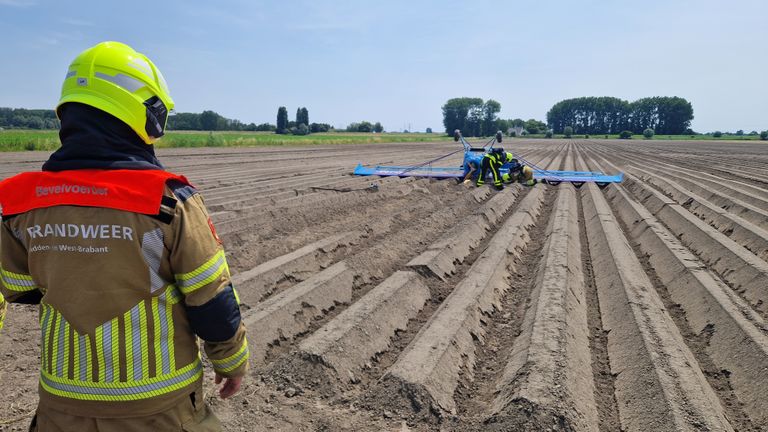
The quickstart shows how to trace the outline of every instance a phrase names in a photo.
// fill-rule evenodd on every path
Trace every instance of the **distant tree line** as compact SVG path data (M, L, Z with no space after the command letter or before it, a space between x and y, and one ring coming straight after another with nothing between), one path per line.
M310 123L308 109L305 107L298 108L296 114L295 121L289 121L288 116L288 112L286 107L278 107L276 128L272 130L276 133L281 134L306 135L312 133L327 132L334 129L327 123Z
M0 108L0 127L11 129L59 129L60 123L56 115L54 110L34 109L24 109Z
M358 123L354 122L350 124L346 127L346 132L359 132L368 133L372 132L376 133L380 133L384 132L384 128L380 122L373 123L366 121L362 121Z
M189 130L212 131L274 131L276 126L266 123L257 125L254 123L246 124L239 121L226 118L213 111L207 110L200 113L177 113L168 117L167 130Z
M276 126L268 123L259 124L251 123L247 124L237 120L228 119L213 111L206 110L201 113L176 113L169 116L167 126L168 130L230 131L274 131ZM0 127L11 129L60 129L60 122L57 117L54 110L0 108Z
M486 101L480 98L463 97L450 99L442 106L443 118L446 134L452 134L455 129L461 130L463 135L469 137L492 136L499 130L510 134L514 128L521 128L525 134L537 134L546 132L547 126L544 122L533 119L526 121L519 119L501 119L497 117L501 109L501 104L493 99Z
M511 136L515 136L517 132L513 129L520 128L521 130L521 135L547 133L547 124L542 121L531 119L526 121L519 118L507 120L501 119L497 120L498 130L509 133Z
M631 102L612 97L582 97L560 101L554 105L547 114L547 124L557 133L562 133L569 125L575 134L614 134L623 131L630 131L636 134L641 134L649 128L657 134L674 135L690 133L690 125L693 118L693 109L691 103L681 97L650 97Z

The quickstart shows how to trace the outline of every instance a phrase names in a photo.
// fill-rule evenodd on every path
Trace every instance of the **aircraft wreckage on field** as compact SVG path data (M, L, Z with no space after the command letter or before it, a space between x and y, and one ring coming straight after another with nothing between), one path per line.
M498 147L494 149L494 144L502 142L502 132L497 132L496 136L481 147L474 147L464 139L460 131L456 130L454 134L454 141L461 142L463 148L431 160L411 166L364 166L361 162L354 170L354 175L367 176L377 175L382 176L443 178L453 178L459 180L478 175L484 154L494 151L504 151ZM549 170L538 167L516 153L514 161L505 163L500 169L500 175L513 173L523 165L528 166L533 170L534 178L539 182L555 185L568 181L578 188L585 183L596 183L600 188L612 183L620 183L623 179L623 173L608 175L602 172ZM434 163L453 155L461 151L465 152L462 165L458 167L434 167Z

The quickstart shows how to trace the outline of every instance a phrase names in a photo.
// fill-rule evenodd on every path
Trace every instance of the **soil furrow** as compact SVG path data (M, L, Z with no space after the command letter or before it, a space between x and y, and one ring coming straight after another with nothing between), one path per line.
M608 347L612 373L616 374L615 388L622 427L629 431L664 431L697 430L732 431L717 397L706 381L695 359L683 342L682 338L629 245L600 191L592 184L582 190L587 233L590 238L591 258L595 266L595 277L604 325L609 329Z
M509 269L513 268L522 250L529 241L528 232L539 215L543 197L543 190L535 188L522 200L516 212L507 220L483 253L472 266L466 276L440 306L434 315L388 371L374 390L377 399L391 402L393 406L411 406L417 413L441 416L443 412L456 413L456 407L453 394L458 383L460 370L464 367L471 371L474 363L474 338L483 339L483 331L480 326L484 316L493 310L508 287Z
M768 328L765 321L734 295L729 288L702 269L703 265L680 245L668 231L655 223L650 213L636 217L629 218L635 222L632 228L626 225L628 217L618 218L623 232L632 234L631 246L680 331L726 411L727 417L736 430L743 431L761 430L753 427L747 410L759 425L765 423L765 400L758 389L767 386L765 373L754 365L768 364ZM614 213L621 214L617 207L622 206L622 212L629 205L627 196L619 189L608 193L621 198L612 200ZM738 351L740 355L734 355L734 350Z
M768 431L768 406L762 397L768 381L768 158L764 143L747 141L557 140L515 138L500 145L540 167L626 173L623 184L598 190L595 185L512 187L501 193L431 179L350 176L356 164L410 166L461 149L458 143L331 145L306 147L159 149L158 154L170 171L186 175L202 192L227 252L249 333L252 367L240 393L226 400L216 399L208 363L204 383L207 400L228 430L429 431L551 430L588 431ZM0 400L0 430L25 430L36 402L39 321L36 307L12 304L0 338L0 374L10 396ZM48 152L5 153L0 179L24 170L38 171ZM460 151L431 165L459 167L463 158Z

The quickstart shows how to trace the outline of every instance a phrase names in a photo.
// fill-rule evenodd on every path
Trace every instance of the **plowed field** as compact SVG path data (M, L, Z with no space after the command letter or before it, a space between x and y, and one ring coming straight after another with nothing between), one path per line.
M349 174L357 162L404 165L422 162L457 149L453 142L296 148L169 150L159 154L170 170L185 174L203 193L227 253L248 328L253 367L241 393L227 401L207 397L228 430L365 431L393 430L658 431L768 431L768 144L709 142L514 140L503 144L542 168L625 172L625 182L607 187L562 185L510 186L503 191L458 185L453 180L356 178ZM0 341L0 430L24 430L36 403L39 325L35 306L11 305ZM46 153L2 154L1 179L20 171L38 169ZM450 166L460 164L460 153L438 163ZM212 391L212 375L209 369L205 386Z

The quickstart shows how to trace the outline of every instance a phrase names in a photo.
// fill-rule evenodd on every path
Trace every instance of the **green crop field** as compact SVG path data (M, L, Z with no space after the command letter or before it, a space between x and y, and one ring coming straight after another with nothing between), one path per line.
M223 132L179 131L169 133L155 145L159 148L211 147L243 147L348 144L445 141L453 138L442 134L408 133L318 133L304 136L280 135L270 132ZM59 147L58 130L1 130L0 135L0 152L19 151L53 151ZM740 140L760 140L759 136L724 135L718 139L710 135L658 135L653 137L654 140L719 140L723 141ZM591 135L588 139L618 139L618 135ZM522 138L545 139L544 134L527 136ZM584 139L585 135L573 135L571 139ZM643 140L643 135L634 135L633 140ZM563 135L555 135L552 139L563 139Z
M303 136L281 135L269 132L170 132L157 143L155 147L164 148L193 147L244 147L343 144L380 143L409 142L430 142L448 140L447 136L439 134L409 133L320 133ZM59 148L58 130L2 130L0 134L0 151L51 151Z

